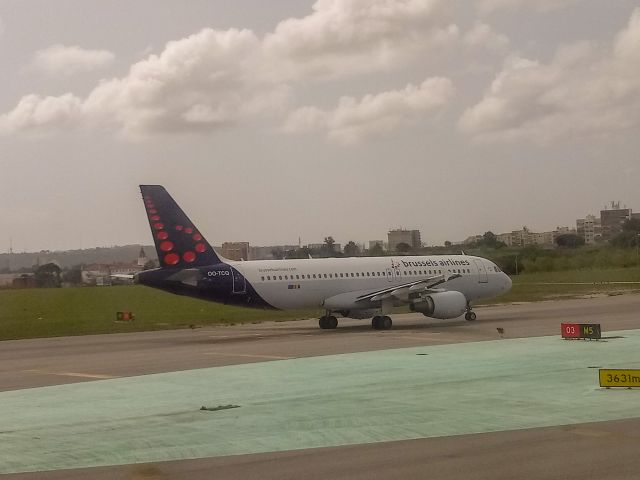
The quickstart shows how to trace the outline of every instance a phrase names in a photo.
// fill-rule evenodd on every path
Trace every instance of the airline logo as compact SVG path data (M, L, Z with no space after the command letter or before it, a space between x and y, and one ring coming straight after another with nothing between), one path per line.
M145 208L154 239L157 253L162 267L183 267L209 265L220 261L202 235L166 191L162 186L141 185L141 191Z
M429 259L425 261L401 261L404 267L435 267L458 266L469 266L471 263L467 260L454 260L450 259L438 260L433 260Z

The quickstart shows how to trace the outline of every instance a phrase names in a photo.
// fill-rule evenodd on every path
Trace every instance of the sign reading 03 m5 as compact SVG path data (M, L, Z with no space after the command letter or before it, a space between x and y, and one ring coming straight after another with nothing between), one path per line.
M640 369L599 369L599 382L601 387L640 387Z
M569 339L601 339L601 328L600 324L584 324L566 323L562 323L561 328L562 338Z

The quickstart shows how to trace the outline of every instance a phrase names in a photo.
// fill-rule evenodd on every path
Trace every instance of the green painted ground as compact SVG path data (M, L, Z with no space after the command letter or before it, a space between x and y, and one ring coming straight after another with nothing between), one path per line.
M589 366L640 368L640 330L618 332L622 337L600 342L564 341L557 337L507 340L318 357L222 367L5 392L0 394L0 473L34 471L274 451L517 429L637 417L640 390L603 390L597 386L597 370ZM241 408L201 411L200 406L215 407L219 405L237 405Z

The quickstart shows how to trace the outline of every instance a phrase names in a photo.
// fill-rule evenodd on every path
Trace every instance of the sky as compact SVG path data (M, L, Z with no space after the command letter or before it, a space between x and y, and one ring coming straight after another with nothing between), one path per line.
M319 243L330 234L340 243L385 239L389 228L420 229L424 244L436 245L489 231L501 233L527 226L534 231L549 231L558 226L575 226L575 220L597 212L613 199L640 212L640 1L563 0L241 0L152 0L93 2L82 0L0 0L0 250L30 251L84 248L152 242L138 184L163 184L210 242L248 241L253 245Z

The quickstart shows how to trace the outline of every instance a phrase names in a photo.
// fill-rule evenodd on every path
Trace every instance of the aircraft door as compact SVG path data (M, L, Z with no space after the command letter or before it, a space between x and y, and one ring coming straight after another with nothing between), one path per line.
M393 280L394 275L393 274L393 269L391 268L386 268L386 275L388 282L392 282Z
M232 267L232 272L233 288L232 292L235 294L242 294L246 293L246 279L239 271Z
M488 275L487 271L486 266L482 260L474 259L474 261L478 270L478 282L481 283L488 283Z

